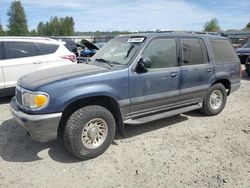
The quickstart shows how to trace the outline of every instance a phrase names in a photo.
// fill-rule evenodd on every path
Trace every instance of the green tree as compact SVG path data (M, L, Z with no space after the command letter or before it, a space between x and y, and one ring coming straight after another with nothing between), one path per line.
M20 1L12 1L10 8L7 14L9 17L8 31L9 35L18 36L24 35L28 35L29 34L26 17L24 9Z
M250 20L246 26L246 28L250 29Z
M4 36L5 34L5 33L2 26L1 21L0 22L0 36Z
M43 22L39 22L38 26L37 27L37 35L42 36L65 36L74 35L74 21L72 17L59 18L57 17L51 17L50 21L45 23L45 25Z
M60 18L61 29L61 33L59 34L66 36L74 35L74 21L72 17L66 17L64 18Z
M54 36L58 36L61 35L61 24L57 17L52 17L50 20L49 25L50 35Z
M45 26L43 22L39 22L38 26L37 27L37 35L42 36L46 35L45 34Z
M37 33L35 29L34 29L30 31L29 35L32 36L37 36Z
M205 23L204 27L204 31L212 32L216 32L220 31L220 26L219 28L218 20L215 18L214 18L209 21Z

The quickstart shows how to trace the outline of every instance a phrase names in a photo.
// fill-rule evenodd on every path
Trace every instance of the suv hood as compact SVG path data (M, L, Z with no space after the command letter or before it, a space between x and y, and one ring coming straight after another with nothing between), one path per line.
M69 65L58 67L46 69L28 74L22 77L18 80L18 85L22 87L30 90L34 90L38 87L48 84L48 83L57 82L78 77L91 75L104 72L106 72L110 69L93 65L83 64L72 64L74 65Z

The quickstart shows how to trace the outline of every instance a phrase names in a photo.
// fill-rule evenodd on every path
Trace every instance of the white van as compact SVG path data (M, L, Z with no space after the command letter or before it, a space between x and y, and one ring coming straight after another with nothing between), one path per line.
M61 66L76 63L76 58L75 54L68 49L64 42L57 41L53 39L48 38L34 37L0 37L0 96L13 95L14 91L17 80L22 76L28 73L35 71L52 67Z

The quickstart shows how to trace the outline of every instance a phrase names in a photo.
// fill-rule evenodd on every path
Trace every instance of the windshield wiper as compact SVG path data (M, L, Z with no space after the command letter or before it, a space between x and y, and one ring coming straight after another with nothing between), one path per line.
M112 67L114 66L110 63L111 62L107 60L102 58L98 58L94 60L99 61L106 63Z

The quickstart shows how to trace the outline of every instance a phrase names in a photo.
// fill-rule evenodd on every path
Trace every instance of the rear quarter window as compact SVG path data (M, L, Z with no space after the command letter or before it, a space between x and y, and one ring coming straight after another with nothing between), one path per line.
M214 57L214 61L217 63L229 63L233 62L238 61L238 58L231 44L228 40L209 40L212 50Z
M51 54L56 52L59 47L59 45L55 44L38 43L37 43L42 55Z

